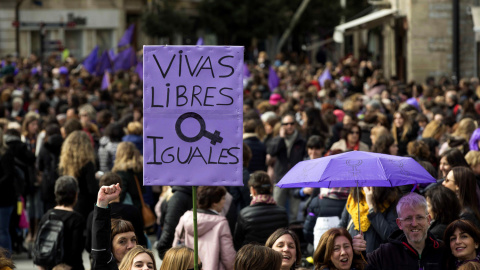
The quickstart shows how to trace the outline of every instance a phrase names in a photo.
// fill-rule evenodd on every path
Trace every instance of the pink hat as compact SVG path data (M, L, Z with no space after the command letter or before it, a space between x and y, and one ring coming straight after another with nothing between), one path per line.
M279 102L284 103L285 101L281 95L277 93L272 93L270 97L269 102L272 105L277 105Z
M337 117L337 121L340 122L342 122L345 115L345 112L339 109L337 109L333 111L333 114Z

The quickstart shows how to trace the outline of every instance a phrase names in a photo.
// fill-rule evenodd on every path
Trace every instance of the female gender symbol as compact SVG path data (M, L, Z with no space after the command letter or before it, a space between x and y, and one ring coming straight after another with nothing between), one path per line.
M198 114L194 112L188 112L181 115L177 120L175 125L175 129L177 134L179 138L186 142L195 142L199 140L203 137L210 139L210 143L214 146L217 142L220 143L224 140L220 136L220 132L216 130L213 134L207 130L206 132L206 127L204 119ZM184 135L181 129L181 125L183 121L188 118L193 118L199 122L200 126L200 131L196 136L192 137L188 137Z

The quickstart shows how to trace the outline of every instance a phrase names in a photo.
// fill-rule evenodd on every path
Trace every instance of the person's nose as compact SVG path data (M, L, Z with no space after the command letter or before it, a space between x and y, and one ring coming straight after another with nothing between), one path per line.
M417 221L416 218L413 218L412 220L412 224L410 225L415 226L417 225Z
M341 248L341 252L340 255L342 255L346 254L346 252L345 248Z
M133 246L134 248L136 244L135 241L129 241L127 248L129 250L133 248Z

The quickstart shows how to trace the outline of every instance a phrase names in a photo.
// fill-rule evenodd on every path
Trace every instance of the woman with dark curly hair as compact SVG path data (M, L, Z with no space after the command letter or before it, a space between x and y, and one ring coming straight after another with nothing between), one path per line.
M429 147L426 142L425 142L421 140L415 140L417 141L412 141L408 143L407 148L408 155L415 157L420 160L426 161L430 161L431 159Z
M353 243L351 236L345 228L332 228L323 234L317 248L314 253L313 259L314 259L314 270L341 269L348 269L363 270L365 266L365 262L360 255L353 252Z
M393 155L397 155L398 151L398 147L392 135L388 134L383 134L379 136L378 136L375 142L372 147L372 152L386 154Z

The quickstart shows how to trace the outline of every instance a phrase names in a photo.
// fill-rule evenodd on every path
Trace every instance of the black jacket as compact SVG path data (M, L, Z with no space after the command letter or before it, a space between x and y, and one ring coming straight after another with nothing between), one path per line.
M370 222L370 226L367 231L363 232L364 237L367 242L367 253L371 252L378 248L380 244L388 242L388 237L395 231L398 229L398 225L396 223L397 214L395 205L390 205L390 207L381 213L369 213L367 216ZM345 207L343 211L340 223L340 227L346 228L349 232L352 237L360 233L355 229L352 223L349 227L351 217ZM361 228L362 232L365 229Z
M313 232L318 217L331 217L336 216L341 217L343 209L345 209L346 200L338 200L327 198L320 199L320 197L316 195L312 200L307 210L307 214L304 221L303 231L305 238L308 242L313 244L314 238Z
M135 230L135 234L139 245L146 246L147 242L143 229L144 228L143 219L140 212L133 206L115 202L109 204L109 208L111 209L110 214L110 218L122 219L131 222ZM87 220L87 228L86 232L87 238L85 244L85 250L90 253L91 252L92 238L93 210L89 216Z
M172 189L173 194L167 204L167 209L166 213L161 214L165 215L165 219L163 228L161 236L156 247L159 253L159 257L163 259L165 253L172 245L174 239L176 226L177 226L181 217L184 213L192 208L192 186L173 186Z
M444 233L448 224L442 224L437 221L433 221L430 225L429 230L430 233L435 236L436 239L438 239L442 240L444 235Z
M77 203L74 210L79 212L83 216L85 220L87 219L89 214L93 209L94 204L96 203L99 187L98 182L95 177L95 167L92 162L88 162L87 164L80 169L79 177L77 179L79 187L79 191Z
M14 172L15 168L14 167L14 159L12 154L7 150L4 154L0 155L0 207L14 206L17 201Z
M387 243L382 245L377 249L367 255L367 270L383 270L381 269L398 270L420 269L427 270L436 270L445 269L442 262L443 258L446 254L446 250L443 246L443 243L435 239L435 237L431 234L428 233L425 246L420 257L417 252L407 241L405 234L400 230L396 230L389 238Z
M110 208L102 208L94 206L93 216L92 233L92 246L91 255L93 260L92 269L97 270L118 270L117 262L115 258L112 253L111 246L111 241L110 237L111 233L111 229Z
M267 239L276 229L288 226L288 218L285 208L273 204L257 203L256 204L248 206L241 210L237 220L233 237L235 249L238 250L244 245L249 243L254 242L264 245Z
M58 134L54 134L48 138L46 142L41 147L39 154L37 158L37 166L38 170L42 173L41 192L41 196L44 203L44 209L48 210L52 208L56 205L54 193L54 189L55 183L58 177L59 177L58 170L59 159L63 142L62 136Z
M306 150L306 143L299 133L293 144L290 152L290 156L287 156L287 148L283 137L276 137L271 141L267 147L267 153L271 155L272 157L276 157L277 159L274 166L274 171L276 179L275 178L276 182L280 181L283 176L294 166L299 162L304 160L307 155Z
M45 213L40 222L39 229L48 219L51 212L53 215L49 219L60 220L64 223L63 238L63 247L64 251L63 262L68 265L72 267L72 270L84 270L82 256L85 240L84 234L83 233L85 229L85 219L78 213L74 211L68 211L57 209L52 209Z
M253 136L246 138L242 141L248 145L252 153L252 157L249 163L248 168L249 172L252 173L258 170L266 171L266 148L263 142L261 142L256 136Z

